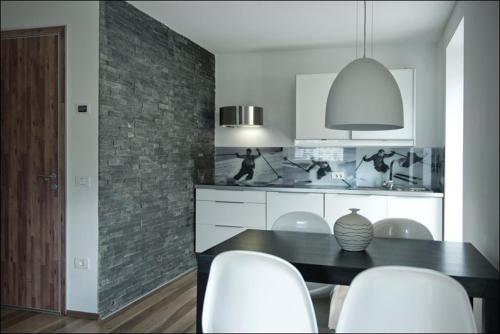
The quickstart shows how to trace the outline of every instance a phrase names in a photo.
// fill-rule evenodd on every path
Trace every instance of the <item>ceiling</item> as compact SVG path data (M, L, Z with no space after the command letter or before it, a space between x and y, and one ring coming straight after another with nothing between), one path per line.
M329 46L354 45L356 38L356 2L358 6L358 39L362 41L363 1L346 1L127 1L137 8L158 20L174 30L214 53L243 52ZM373 3L373 43L397 43L437 41L453 9L455 1L367 1L367 38L370 38L372 7Z

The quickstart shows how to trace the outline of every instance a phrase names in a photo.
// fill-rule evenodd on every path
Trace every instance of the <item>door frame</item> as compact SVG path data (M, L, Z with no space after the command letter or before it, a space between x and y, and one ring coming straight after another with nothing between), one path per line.
M58 136L58 166L57 170L58 178L58 239L59 243L58 247L59 261L59 279L58 310L60 314L66 315L66 223L65 219L66 215L66 26L49 27L26 29L1 31L1 40L8 39L23 38L43 36L58 36Z

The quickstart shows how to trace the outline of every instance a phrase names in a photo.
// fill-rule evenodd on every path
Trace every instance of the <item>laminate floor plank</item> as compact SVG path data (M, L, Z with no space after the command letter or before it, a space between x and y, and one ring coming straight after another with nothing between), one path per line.
M162 325L154 329L154 332L172 332L171 327L179 322L183 317L187 313L192 309L195 309L196 301L196 295L193 293L182 305L181 307L177 309L166 319ZM179 330L174 332L180 332Z
M5 319L3 318L7 316L12 313L16 311L14 309L10 309L2 308L0 311L0 319Z
M185 305L188 306L186 310L181 313L179 318L171 325L164 330L163 333L186 333L192 324L192 317L196 317L196 310L193 306L193 304L196 305L196 300Z
M75 319L67 317L57 317L59 318L47 326L46 327L37 329L31 332L44 333L54 333L58 331L62 328L68 325L70 322L75 320Z
M141 317L135 317L132 321L117 329L117 332L139 333L156 332L156 328L160 325L164 324L177 310L181 306L192 297L192 295L196 288L194 286L185 291L181 290L178 291L167 300L165 300L157 304L146 313L141 314Z
M88 322L93 320L79 319L73 318L72 321L68 321L65 325L55 332L56 333L76 333L81 332L81 328L85 326Z
M30 317L25 320L18 322L7 328L10 333L24 333L32 331L33 328L41 329L45 328L49 326L61 318L60 316L40 313L34 315Z
M149 309L168 297L169 298L180 289L197 285L196 284L196 276L195 272L191 272L171 283L167 286L156 291L142 299L130 305L130 306L114 315L99 322L99 332L105 332L107 333L115 331L126 323L137 317L141 317L141 314L149 312Z
M197 322L193 323L189 326L185 332L186 333L196 333L196 323ZM196 314L196 309L194 312L195 316Z
M2 332L10 327L15 325L20 322L22 322L38 314L34 312L20 310L11 314L5 318L1 320L1 325L0 327Z
M16 333L20 332L31 333L108 333L112 332L133 333L143 332L148 333L161 331L166 332L195 332L196 312L196 271L191 271L130 305L117 313L103 320L91 320L75 318L67 316L62 317L44 313L1 307L1 333Z

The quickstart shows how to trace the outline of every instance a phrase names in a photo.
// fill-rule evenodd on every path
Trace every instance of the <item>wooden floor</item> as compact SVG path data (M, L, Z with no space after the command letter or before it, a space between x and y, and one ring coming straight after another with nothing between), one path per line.
M101 332L110 333L114 332L127 333L135 332L142 333L154 332L159 333L195 333L196 311L196 271L193 271L138 301L116 314L103 320L89 320L43 314L35 312L1 308L1 333L96 333Z

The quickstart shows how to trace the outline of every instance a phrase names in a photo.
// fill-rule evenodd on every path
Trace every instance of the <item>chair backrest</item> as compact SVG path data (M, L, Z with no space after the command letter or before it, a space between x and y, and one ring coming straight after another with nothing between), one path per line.
M283 259L264 253L245 251L230 251L219 254L212 263L206 290L202 316L202 330L207 333L228 332L269 332L289 332L318 333L317 324L311 299L304 281L297 269Z
M303 211L297 211L293 212L287 213L278 218L274 223L272 227L272 230L290 231L297 232L322 233L327 234L332 234L331 229L328 223L320 216L314 213Z
M477 331L468 295L462 286L456 281L448 276L433 270L419 268L398 266L383 266L366 270L357 275L352 282L342 308L336 330L337 333L354 332L452 332L473 333Z
M404 218L388 218L377 221L373 226L374 228L374 237L389 238L414 239L430 240L434 240L432 235L430 231L423 225L413 220Z

